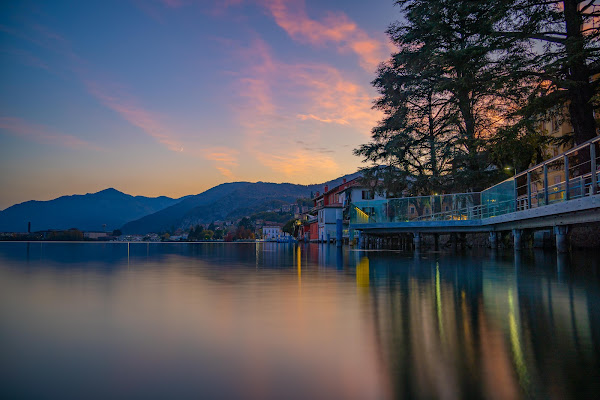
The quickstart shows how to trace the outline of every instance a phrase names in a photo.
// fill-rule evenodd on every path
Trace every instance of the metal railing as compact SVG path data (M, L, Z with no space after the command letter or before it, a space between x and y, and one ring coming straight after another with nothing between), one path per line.
M600 193L599 181L600 167L600 136L535 166L481 192L425 196L399 198L380 200L368 200L353 202L350 207L350 224L362 224L425 221L473 220L488 218L588 196Z

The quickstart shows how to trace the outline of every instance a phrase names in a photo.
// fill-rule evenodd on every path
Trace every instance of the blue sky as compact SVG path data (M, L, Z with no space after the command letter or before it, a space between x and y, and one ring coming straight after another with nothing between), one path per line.
M131 0L94 2L32 1L4 2L0 6L0 188L0 209L28 199L46 200L65 194L94 192L111 186L134 195L177 197L201 192L219 183L242 180L304 183L318 183L356 170L362 160L352 155L352 149L368 140L370 130L381 116L370 108L376 93L370 85L378 63L387 59L393 50L383 31L399 16L391 1L209 0Z

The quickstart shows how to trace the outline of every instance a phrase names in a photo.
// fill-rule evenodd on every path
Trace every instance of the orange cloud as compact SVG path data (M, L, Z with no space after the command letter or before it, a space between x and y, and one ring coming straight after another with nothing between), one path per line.
M181 152L185 151L183 145L179 140L174 138L172 132L161 123L158 116L136 105L135 101L129 96L114 88L113 90L107 89L108 85L100 85L92 81L84 81L85 84L91 94L99 100L102 104L116 112L127 121L133 125L139 128L145 133L167 147L170 151Z
M33 124L19 118L11 117L0 117L0 129L14 136L27 138L27 139L43 143L48 143L62 146L77 150L82 149L103 150L102 148L92 143L86 141L74 136L60 133L56 133L41 125Z
M310 18L307 13L305 4L303 0L292 1L280 0L259 0L262 4L271 14L279 26L283 29L295 40L317 46L322 46L329 43L335 44L340 52L354 52L359 58L361 67L369 72L374 72L378 64L389 57L389 43L384 39L375 39L371 37L346 15L342 13L329 13L320 21Z
M340 169L337 163L329 156L321 154L317 156L310 152L300 149L286 152L285 154L278 154L261 152L257 152L257 157L261 163L275 171L282 173L287 178L306 178L307 171L318 171L321 176L332 176L340 173Z
M231 169L238 166L238 160L239 151L231 148L220 146L222 147L216 147L206 148L201 151L203 157L208 160L215 162L215 168L224 176L233 180L235 176Z
M314 120L325 123L333 123L343 125L349 125L349 122L343 119L329 119L321 118L312 114L307 115L301 114L296 115L299 119L304 121L309 120Z
M218 166L216 167L215 167L222 175L230 179L235 179L235 176L231 170L224 167L220 167Z

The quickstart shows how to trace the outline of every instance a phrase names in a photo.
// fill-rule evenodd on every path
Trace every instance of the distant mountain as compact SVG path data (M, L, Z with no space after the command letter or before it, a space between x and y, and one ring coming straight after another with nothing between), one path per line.
M233 220L257 212L278 208L282 205L294 203L298 198L309 197L311 193L322 192L325 185L332 187L343 182L343 178L349 180L359 175L355 173L324 183L316 185L299 185L287 183L282 184L259 182L254 183L246 182L240 182L221 184L197 195L189 196L180 202L174 205L126 224L121 229L123 233L134 234L144 234L150 232L160 232L180 228L186 229L199 223L208 223L219 220Z
M49 201L29 201L14 205L0 212L0 231L26 232L29 221L32 225L32 231L76 228L87 231L112 230L118 228L127 222L151 214L175 204L183 199L174 199L163 196L154 198L139 196L132 196L111 188L92 194L65 196Z

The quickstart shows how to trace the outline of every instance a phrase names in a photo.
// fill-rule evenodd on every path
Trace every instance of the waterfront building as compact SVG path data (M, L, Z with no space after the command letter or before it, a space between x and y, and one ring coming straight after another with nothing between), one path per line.
M349 207L352 201L363 200L383 200L386 196L385 191L381 193L366 185L362 180L362 176L357 177L348 181L344 178L341 184L331 188L327 184L324 188L323 193L317 192L313 199L314 207L307 212L303 222L302 234L298 238L313 241L326 241L336 239L337 219L343 220L343 230L347 232L349 224ZM308 239L305 237L308 232Z
M269 225L271 226L263 226L262 230L263 234L263 239L266 240L278 240L276 239L282 236L282 231L281 226L273 225Z

